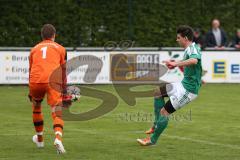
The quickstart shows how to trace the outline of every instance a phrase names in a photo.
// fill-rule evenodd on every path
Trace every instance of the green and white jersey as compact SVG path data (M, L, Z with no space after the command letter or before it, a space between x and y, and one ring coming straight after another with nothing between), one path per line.
M199 89L201 86L202 67L201 62L201 53L200 49L198 45L194 43L191 44L191 45L186 48L184 54L184 59L182 60L186 60L192 58L198 59L198 63L195 65L185 66L184 69L184 77L181 83L182 83L183 87L189 92L196 94L198 94Z

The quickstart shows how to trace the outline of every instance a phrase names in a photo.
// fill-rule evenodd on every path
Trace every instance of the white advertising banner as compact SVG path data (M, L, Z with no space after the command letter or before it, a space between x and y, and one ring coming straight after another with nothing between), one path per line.
M121 52L110 52L110 72L111 78L110 80L115 82L116 83L129 82L136 83L140 82L145 83L157 82L163 73L165 73L163 68L161 71L161 67L158 66L159 63L161 63L161 53L163 53L167 54L169 52L149 51L123 51Z
M204 73L203 77L202 77L205 82L218 83L240 83L240 52L236 52L210 51L209 52L205 51L204 53L203 51L202 60L203 58L202 64Z
M19 51L1 51L0 54L0 62L1 66L0 71L0 84L26 84L28 83L29 73L29 62L28 60L29 52Z
M211 83L240 83L240 52L234 51L203 51L202 54L202 66L203 72L202 79L204 82ZM183 77L183 73L181 69L182 68L175 68L169 71L160 79L170 82L180 81ZM172 51L168 53L161 53L161 56L160 56L162 60L179 60L183 59L184 52L182 51Z
M110 66L109 53L105 52L68 52L68 62L68 67L77 65L81 65L76 63L88 63L88 65L84 65L80 66L75 69L71 71L68 70L69 75L68 73L67 79L68 83L75 84L91 83L86 80L84 80L84 77L88 68L89 68L88 77L90 79L97 79L93 82L92 83L102 84L100 83L110 83L110 79L109 75L110 71ZM94 56L98 58L102 61L102 67L101 69L96 66L96 63L99 63L94 59L93 59L89 61L90 56ZM76 57L79 59L81 60L79 61L72 62L71 59ZM99 73L98 73L96 78L94 76L96 75L92 73L94 72L99 69ZM88 67L93 66L92 69ZM76 64L71 64L74 63Z
M98 57L97 58L102 61L102 67L96 75L95 80L89 83L85 78L86 70L90 73L96 70L89 68L89 65L96 66L97 62L93 60L90 65L89 62L85 65L80 66L75 68L69 72L68 77L68 83L77 84L91 83L102 84L107 84L112 83L112 79L111 75L113 71L111 67L113 63L111 57L116 54L120 54L122 53L128 55L128 61L133 60L134 63L162 63L162 61L171 59L177 61L183 59L183 51L152 51L139 51L117 52L106 52L102 51L94 52L86 52L72 51L68 53L68 61L75 57L80 58L83 63L88 56ZM234 51L204 51L202 53L203 81L210 83L240 83L240 52ZM1 66L0 71L0 84L28 84L29 68L29 64L28 60L29 52L27 51L0 51L0 62ZM183 77L183 73L182 68L175 68L171 70L168 70L166 74L158 79L165 81L172 82L181 81ZM117 79L121 79L121 75L119 76L113 77ZM148 78L151 80L151 77Z

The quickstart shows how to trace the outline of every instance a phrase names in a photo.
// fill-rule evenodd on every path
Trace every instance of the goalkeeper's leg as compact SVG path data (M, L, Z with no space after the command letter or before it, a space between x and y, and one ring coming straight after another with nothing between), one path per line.
M54 145L56 146L57 152L57 153L61 154L66 152L63 145L62 140L63 132L64 122L62 118L62 94L59 92L55 90L50 88L48 91L47 97L48 99L48 103L51 107L53 123L53 127L55 136Z
M52 112L53 126L54 131L55 135L55 139L56 138L61 141L62 141L62 137L63 133L64 122L62 118L62 106L52 106L51 108Z
M32 117L34 126L36 133L36 134L33 138L33 140L36 144L38 147L42 147L44 146L43 139L43 115L41 109L41 102L39 103L33 103L32 108Z
M43 123L44 125L42 110L41 103L43 99L45 92L45 86L43 85L34 84L30 84L29 87L30 91L29 96L29 98L32 103L32 118L34 126L36 133L37 134L33 136L33 142L36 143L37 147L41 148L42 147L44 146L43 137Z
M55 135L54 145L56 146L57 152L58 154L62 154L66 152L63 145L62 141L63 131L64 122L62 118L62 106L52 106L52 113L53 123L53 127Z

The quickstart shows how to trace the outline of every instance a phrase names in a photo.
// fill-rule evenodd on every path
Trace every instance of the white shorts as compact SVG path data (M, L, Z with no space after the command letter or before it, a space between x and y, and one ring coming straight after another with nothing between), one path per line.
M183 86L181 82L176 82L178 83L171 83L166 85L166 90L172 104L175 110L177 110L181 108L185 105L192 101L196 98L197 98L197 95L187 91Z

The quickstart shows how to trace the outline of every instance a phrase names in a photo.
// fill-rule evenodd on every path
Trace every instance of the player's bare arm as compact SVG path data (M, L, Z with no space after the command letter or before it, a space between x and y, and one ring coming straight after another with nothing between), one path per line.
M198 63L198 60L195 58L191 58L187 60L180 61L176 62L178 61L164 61L168 67L169 68L179 67L186 66L194 65Z

